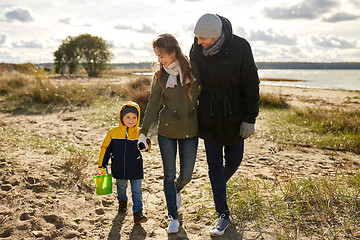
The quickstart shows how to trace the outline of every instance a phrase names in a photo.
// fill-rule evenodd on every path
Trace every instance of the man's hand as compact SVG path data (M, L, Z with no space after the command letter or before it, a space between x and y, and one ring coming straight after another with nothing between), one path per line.
M147 142L146 140L146 136L144 134L140 134L138 144L138 148L141 152L145 152L148 148L149 147Z
M240 133L239 133L242 138L244 138L244 139L249 137L254 134L255 130L255 124L248 123L244 122L242 122L240 126Z

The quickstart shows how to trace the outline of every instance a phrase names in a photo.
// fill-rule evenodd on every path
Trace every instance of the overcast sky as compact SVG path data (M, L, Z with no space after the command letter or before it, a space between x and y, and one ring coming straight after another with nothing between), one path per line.
M187 56L194 38L193 29L195 24L199 17L206 13L214 13L222 15L231 21L234 33L247 39L252 47L255 61L295 61L318 62L342 62L351 61L360 62L360 0L354 0L240 0L99 0L0 0L0 62L21 63L27 62L36 63L53 62L53 54L67 36L76 36L80 34L87 33L101 37L108 42L114 55L112 63L156 61L156 57L152 50L151 43L156 36L162 33L172 33L177 39Z

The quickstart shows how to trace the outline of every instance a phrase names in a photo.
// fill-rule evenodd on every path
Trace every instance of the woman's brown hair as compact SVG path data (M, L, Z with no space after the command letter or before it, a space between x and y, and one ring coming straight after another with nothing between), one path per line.
M187 89L187 94L189 93L192 85L194 81L192 75L191 70L190 63L188 59L184 53L183 55L183 53L178 43L178 42L174 36L170 34L160 34L154 41L153 39L152 45L154 49L156 48L160 51L162 51L168 54L173 54L171 53L175 52L175 56L178 61L179 61L181 70L182 71L183 79L182 85L186 87ZM161 83L162 78L165 73L165 71L161 63L158 63L155 69L155 77L157 82L158 80L160 84L163 88L164 87ZM188 87L186 83L186 79L189 79L190 83L190 87Z

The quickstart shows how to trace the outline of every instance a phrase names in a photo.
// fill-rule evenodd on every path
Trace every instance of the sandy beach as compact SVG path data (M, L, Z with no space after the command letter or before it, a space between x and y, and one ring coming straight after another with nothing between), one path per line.
M45 139L51 144L61 141L72 144L77 147L90 148L99 153L99 147L109 127L99 123L86 121L82 115L88 110L85 108L77 111L42 115L13 115L0 113L0 126L4 129L4 135L0 137L0 171L0 239L129 239L133 240L152 239L160 240L167 239L184 239L197 240L212 239L209 235L213 219L194 217L204 202L214 208L211 196L207 192L209 181L204 146L202 140L200 143L193 178L183 191L183 205L179 210L181 222L180 233L168 235L166 231L168 223L166 204L163 189L162 165L158 146L155 135L151 136L153 144L151 153L143 153L145 176L143 183L143 194L144 212L150 220L142 225L134 225L131 207L131 200L126 214L118 214L116 196L115 181L113 181L113 194L102 196L96 195L92 177L99 172L96 165L97 159L91 159L91 164L86 168L87 184L81 184L76 181L71 181L59 155L50 153L43 141ZM340 171L346 171L349 165L359 168L360 156L352 153L306 148L284 148L278 143L264 137L267 133L266 120L260 112L256 126L256 134L246 141L244 159L236 175L252 178L262 178L271 179L281 169L285 169L295 175L322 176L327 175L331 176ZM351 108L360 109L360 91L327 90L269 86L261 85L261 92L280 94L285 97L292 107L314 106ZM274 239L271 230L254 228L248 224L239 225L231 224L224 237L219 239Z

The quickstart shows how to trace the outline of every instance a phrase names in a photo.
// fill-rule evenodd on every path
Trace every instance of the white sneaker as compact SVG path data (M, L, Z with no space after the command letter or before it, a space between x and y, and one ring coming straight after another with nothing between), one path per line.
M170 233L176 233L178 232L179 224L180 226L178 219L173 219L172 216L169 216L169 217L171 221L169 225L167 230L169 234Z
M176 194L176 204L178 210L181 206L181 200L182 202L181 197L181 193L180 192Z

